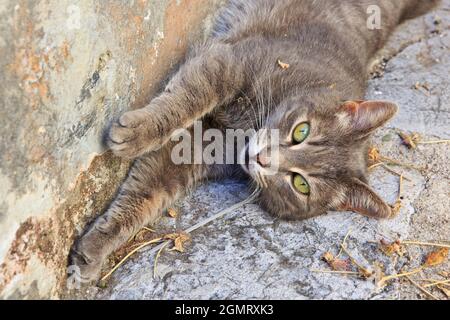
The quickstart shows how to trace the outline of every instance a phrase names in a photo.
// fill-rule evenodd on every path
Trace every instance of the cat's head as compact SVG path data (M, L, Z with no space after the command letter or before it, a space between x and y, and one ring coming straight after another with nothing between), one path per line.
M372 132L384 124L396 114L398 108L395 104L383 101L363 101L335 102L335 107L323 105L324 101L316 102L307 102L303 99L292 98L283 102L269 118L266 129L278 129L279 139L278 149L271 147L267 140L257 135L252 138L249 144L252 149L257 151L246 166L250 174L261 186L261 204L268 212L287 219L302 219L320 215L330 211L353 211L376 218L386 218L391 216L391 208L367 185L367 165L369 137ZM277 161L276 167L271 161ZM273 167L278 168L274 173Z

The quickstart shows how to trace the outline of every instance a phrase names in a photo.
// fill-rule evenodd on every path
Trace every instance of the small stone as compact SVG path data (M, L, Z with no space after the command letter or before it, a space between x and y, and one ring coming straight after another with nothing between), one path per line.
M382 141L385 142L390 142L392 139L392 135L390 134L386 134L388 135L384 135L382 138Z

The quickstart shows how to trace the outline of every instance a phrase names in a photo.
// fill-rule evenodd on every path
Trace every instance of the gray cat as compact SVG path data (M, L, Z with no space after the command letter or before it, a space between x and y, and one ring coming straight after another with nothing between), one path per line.
M174 76L162 93L142 109L126 112L110 128L107 143L116 155L135 160L127 178L109 209L95 221L74 246L70 263L79 266L83 279L97 280L106 257L144 226L155 221L161 212L201 180L239 174L247 175L259 184L261 191L258 201L267 212L286 219L305 219L323 214L330 210L350 210L375 218L390 218L393 210L367 184L367 155L369 135L395 115L397 108L394 103L379 101L363 101L366 86L368 65L376 52L383 46L394 28L403 21L424 14L440 1L416 0L351 0L341 1L319 0L231 0L220 13L209 41L198 48ZM203 129L215 128L223 131L228 128L245 129L278 129L280 139L279 150L276 155L280 166L277 174L262 176L271 159L261 156L252 157L253 171L238 165L174 164L171 160L171 151L175 144L170 138L177 128L191 129L195 121L202 119ZM381 9L381 27L370 31L367 24L367 10L373 4Z

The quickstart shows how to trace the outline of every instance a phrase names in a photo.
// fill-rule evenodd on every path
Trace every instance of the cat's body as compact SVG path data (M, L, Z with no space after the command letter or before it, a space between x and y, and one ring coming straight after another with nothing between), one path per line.
M234 173L244 172L239 165L175 165L170 156L175 143L169 140L172 133L181 127L191 130L194 121L202 119L204 128L235 129L263 128L278 129L280 133L279 173L263 178L260 203L267 211L280 217L302 219L322 214L329 210L353 210L376 218L388 218L392 210L366 185L368 136L395 114L396 106L386 102L363 102L370 59L383 46L393 29L405 19L415 17L426 12L439 2L418 0L354 0L340 1L318 0L248 0L230 2L219 15L213 34L208 42L197 49L172 79L164 92L143 109L127 112L111 127L107 143L117 155L129 158L137 158L116 199L105 214L99 217L74 247L71 262L81 268L81 276L87 279L97 279L104 259L144 225L151 223L172 203L198 182L207 178L218 178ZM376 4L381 10L381 29L369 30L367 8ZM266 163L258 158L255 162L257 169L249 171L251 177L260 182ZM302 141L292 141L292 133L300 125L306 125Z

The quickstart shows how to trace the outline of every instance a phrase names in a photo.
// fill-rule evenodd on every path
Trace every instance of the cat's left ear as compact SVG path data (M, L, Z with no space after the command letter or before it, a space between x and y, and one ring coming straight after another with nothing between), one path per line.
M353 178L350 182L346 183L345 190L342 191L345 193L345 199L337 209L339 211L353 211L369 217L380 219L391 218L392 216L392 208L382 200L369 186L358 179Z
M371 133L375 130L383 125L397 113L398 107L395 103L384 101L347 101L341 106L341 110L349 121L350 130L354 133L361 136L365 136Z

